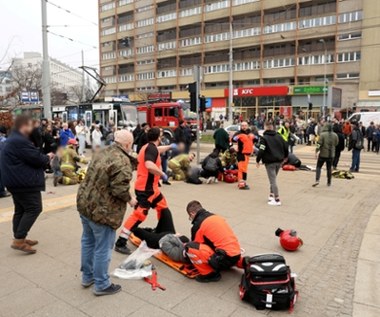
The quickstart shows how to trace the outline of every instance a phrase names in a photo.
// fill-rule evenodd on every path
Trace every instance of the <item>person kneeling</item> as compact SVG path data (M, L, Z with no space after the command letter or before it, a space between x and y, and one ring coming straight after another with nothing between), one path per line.
M179 181L183 181L187 179L187 175L190 167L191 162L193 161L195 157L195 153L191 153L189 154L181 154L176 156L170 160L169 161L168 165L171 170L172 170L172 174L173 180Z
M199 282L206 283L219 281L221 277L220 271L229 269L233 266L241 267L242 261L240 245L236 236L223 217L221 217L205 210L199 201L194 200L188 203L187 208L187 212L192 223L191 236L191 241L185 245L185 250L187 256L200 273L195 279Z

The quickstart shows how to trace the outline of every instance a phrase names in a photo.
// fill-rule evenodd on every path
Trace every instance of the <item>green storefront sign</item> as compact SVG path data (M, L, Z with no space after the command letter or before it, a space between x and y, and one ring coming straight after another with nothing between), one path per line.
M293 89L293 95L319 95L323 94L324 88L323 86L294 86ZM328 91L328 87L325 87L326 94Z

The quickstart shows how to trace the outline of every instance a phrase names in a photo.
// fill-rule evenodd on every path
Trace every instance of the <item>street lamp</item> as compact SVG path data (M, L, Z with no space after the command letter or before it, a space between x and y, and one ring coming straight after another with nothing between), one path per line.
M323 95L323 105L322 114L324 119L326 119L326 107L327 109L326 100L326 93L327 75L327 48L326 43L324 39L320 39L319 42L324 44L324 76Z

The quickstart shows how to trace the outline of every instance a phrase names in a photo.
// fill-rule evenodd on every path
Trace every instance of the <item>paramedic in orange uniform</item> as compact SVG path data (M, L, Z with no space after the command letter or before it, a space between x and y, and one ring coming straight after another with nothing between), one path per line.
M248 123L244 121L241 124L241 129L234 136L232 141L237 142L238 146L237 156L238 166L238 178L239 182L238 184L238 188L244 190L248 190L251 188L246 184L247 178L248 166L249 162L249 158L253 151L253 141L254 137L249 128L248 127Z
M151 208L156 209L158 221L162 214L166 213L166 218L170 219L171 227L169 231L175 232L172 216L167 204L166 200L159 190L159 180L167 181L167 175L161 170L161 159L160 154L172 149L177 149L177 145L173 144L166 146L159 146L160 142L160 129L155 127L150 129L147 134L148 143L141 148L138 157L137 178L135 182L135 191L137 203L134 210L125 222L119 237L115 245L115 251L124 254L130 254L130 250L127 246L127 241L130 235L146 218Z
M191 242L187 243L185 247L187 257L200 273L196 278L196 281L206 283L219 281L221 277L220 271L228 269L235 265L241 267L242 261L240 245L236 236L224 218L207 211L203 208L200 202L196 201L191 201L187 206L187 212L192 223L191 236Z

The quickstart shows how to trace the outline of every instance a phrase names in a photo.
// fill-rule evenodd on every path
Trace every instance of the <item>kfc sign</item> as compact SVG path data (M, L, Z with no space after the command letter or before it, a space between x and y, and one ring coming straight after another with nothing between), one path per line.
M233 96L236 97L250 97L271 96L283 96L288 95L289 90L289 86L269 86L267 87L263 86L261 87L260 87L237 88L233 89ZM229 88L225 89L225 97L229 96Z

